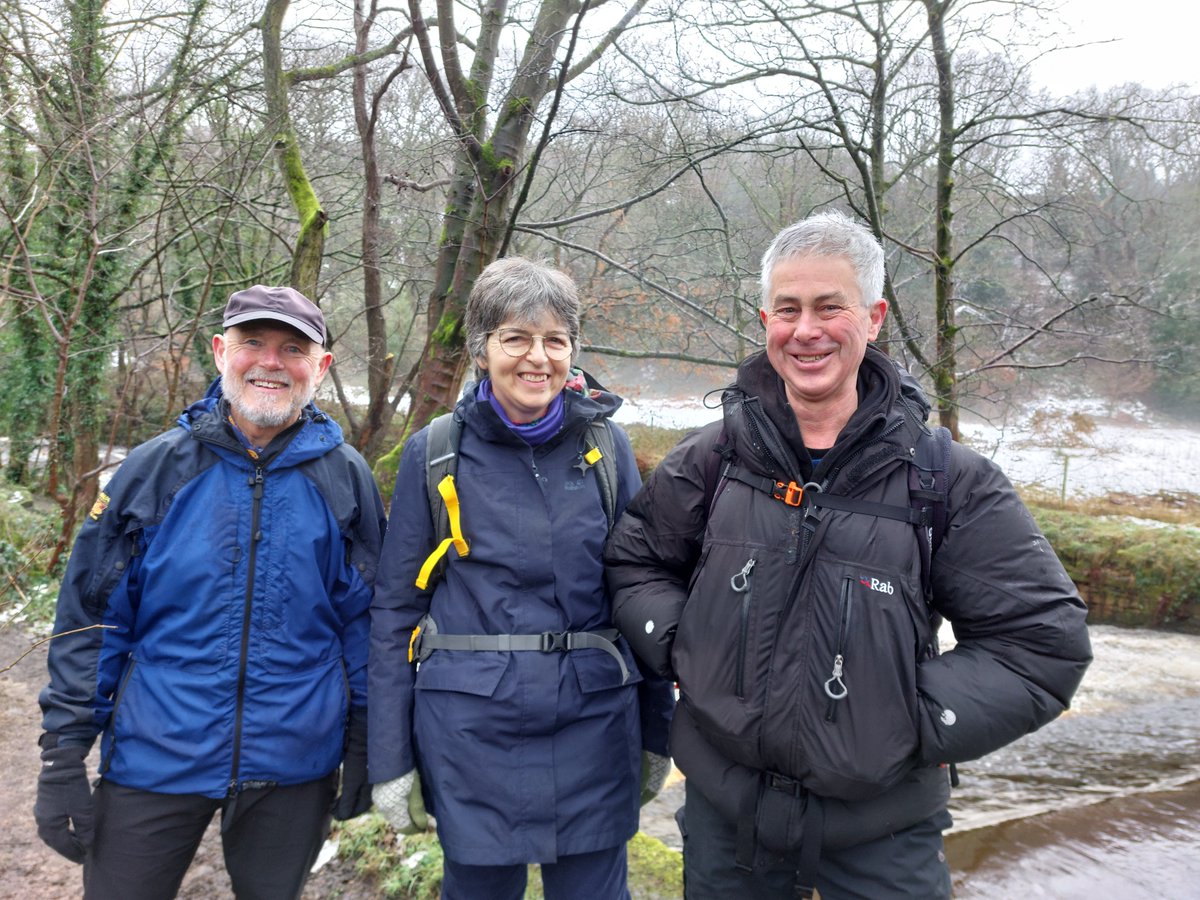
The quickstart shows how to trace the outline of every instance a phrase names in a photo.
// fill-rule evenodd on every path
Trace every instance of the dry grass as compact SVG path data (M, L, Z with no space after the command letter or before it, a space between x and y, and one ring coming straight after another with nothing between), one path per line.
M1148 520L1167 524L1200 527L1200 496L1191 493L1161 491L1152 495L1142 496L1119 492L1114 492L1098 497L1080 497L1070 498L1064 503L1055 492L1032 489L1019 489L1023 499L1031 507L1071 512L1092 517L1125 517Z

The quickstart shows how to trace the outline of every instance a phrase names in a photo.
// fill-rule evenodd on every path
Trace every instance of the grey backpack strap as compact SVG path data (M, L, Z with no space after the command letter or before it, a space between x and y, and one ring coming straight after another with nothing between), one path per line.
M617 645L619 632L614 628L577 632L546 632L537 634L447 634L439 632L428 614L422 619L410 651L411 657L423 662L434 650L511 652L522 651L553 652L567 652L580 649L599 649L609 654L619 664L623 684L629 680L630 673Z
M610 530L615 521L616 511L618 481L615 444L607 419L598 419L589 423L586 430L587 453L594 449L599 451L601 456L592 467L595 471L602 504Z
M426 472L427 490L435 545L451 535L449 516L438 486L445 476L455 474L457 470L458 447L461 438L462 424L452 412L435 417L429 424L426 454ZM436 566L431 580L438 578L446 563L444 557Z

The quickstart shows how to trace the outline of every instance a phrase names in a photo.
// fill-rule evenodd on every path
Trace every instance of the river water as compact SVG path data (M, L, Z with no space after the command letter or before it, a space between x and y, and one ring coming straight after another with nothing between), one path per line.
M1046 897L1058 900L1095 900L1098 888L1120 898L1200 899L1200 636L1093 625L1091 632L1095 657L1069 711L1044 728L980 760L960 766L961 782L950 802L956 825L946 840L958 898Z
M1200 636L1093 625L1091 633L1095 658L1068 712L1044 728L980 760L959 765L960 785L952 792L951 809L956 824L946 837L957 900L1040 897L1058 900L1096 900L1098 889L1124 900L1200 900ZM669 816L682 800L682 785L676 783L644 811L643 830L679 849L680 842ZM948 627L943 633L943 649L954 645Z

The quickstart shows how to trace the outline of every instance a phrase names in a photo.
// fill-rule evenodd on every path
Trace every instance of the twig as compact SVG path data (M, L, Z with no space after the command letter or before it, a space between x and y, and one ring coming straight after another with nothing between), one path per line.
M23 659L39 646L55 638L66 636L94 629L116 629L116 625L94 624L85 627L51 635L33 642L29 648L22 653L19 657L3 668L0 668L0 674L4 674L13 668Z

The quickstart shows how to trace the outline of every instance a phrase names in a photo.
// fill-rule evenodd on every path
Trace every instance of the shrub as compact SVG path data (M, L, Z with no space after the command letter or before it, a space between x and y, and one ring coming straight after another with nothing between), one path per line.
M39 510L29 492L0 480L0 621L20 620L39 628L52 622L57 582L46 569L57 534L57 512Z

